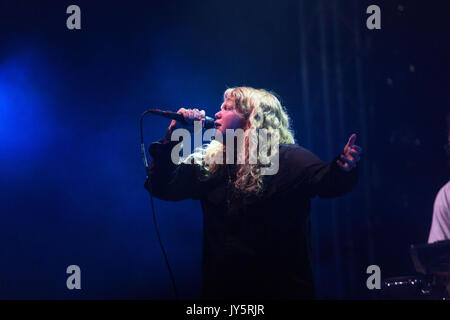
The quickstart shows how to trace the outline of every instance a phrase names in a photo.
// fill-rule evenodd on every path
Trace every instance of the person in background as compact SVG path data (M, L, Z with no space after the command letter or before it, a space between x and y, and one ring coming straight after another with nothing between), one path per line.
M428 243L431 243L443 240L446 240L450 239L450 179L438 192L434 202L433 214L431 227L428 239ZM447 116L447 144L445 145L445 149L447 154L449 165L450 163L450 112Z

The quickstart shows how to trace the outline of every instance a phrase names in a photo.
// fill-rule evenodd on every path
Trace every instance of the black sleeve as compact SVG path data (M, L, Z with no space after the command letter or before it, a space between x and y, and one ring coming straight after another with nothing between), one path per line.
M149 148L149 153L152 157L147 173L147 178L144 187L156 197L162 200L174 201L178 201L186 199L199 199L201 194L198 177L200 170L199 166L195 164L174 164L171 159L171 154L172 148L180 142L170 140L170 131L168 131L163 139L157 142L152 143Z
M341 196L351 191L356 186L358 179L358 168L355 168L348 172L343 170L336 162L339 156L335 157L332 161L328 163L321 160L315 155L309 151L301 147L297 147L291 149L288 156L289 175L293 180L293 186L303 191L308 193L311 198L318 196L325 198L331 198Z

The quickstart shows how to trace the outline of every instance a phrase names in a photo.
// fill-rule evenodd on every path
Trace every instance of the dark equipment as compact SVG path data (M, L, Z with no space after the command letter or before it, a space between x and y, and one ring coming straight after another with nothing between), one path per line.
M384 280L382 291L383 298L388 299L428 300L450 300L450 239L429 244L410 245L410 253L417 275L389 278Z

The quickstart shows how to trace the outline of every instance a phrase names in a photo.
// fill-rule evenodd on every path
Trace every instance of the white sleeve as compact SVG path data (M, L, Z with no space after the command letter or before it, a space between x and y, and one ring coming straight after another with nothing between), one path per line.
M440 189L436 197L434 204L432 223L428 240L428 243L430 243L442 240L450 239L450 182Z

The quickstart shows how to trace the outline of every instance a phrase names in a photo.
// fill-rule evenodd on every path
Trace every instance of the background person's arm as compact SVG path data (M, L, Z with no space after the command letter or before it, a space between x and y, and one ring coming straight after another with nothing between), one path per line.
M449 181L438 193L435 200L433 210L433 214L432 223L428 239L428 243L432 243L438 241L450 239L450 196L450 191L449 193L450 185Z

